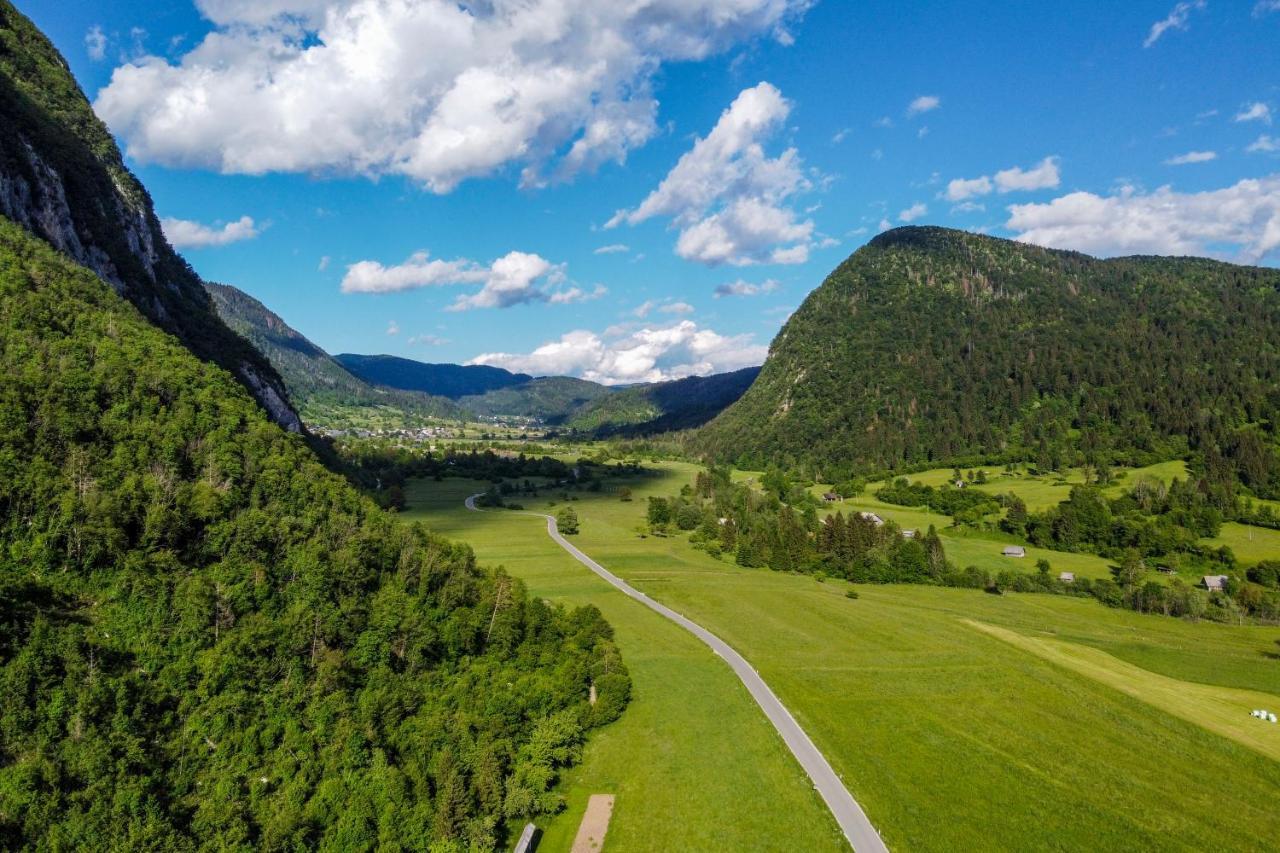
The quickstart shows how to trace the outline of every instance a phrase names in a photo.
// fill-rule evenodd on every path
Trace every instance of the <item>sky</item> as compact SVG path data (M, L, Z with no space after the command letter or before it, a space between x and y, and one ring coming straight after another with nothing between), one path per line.
M151 195L168 236L203 277L248 291L328 352L389 353L428 362L486 363L535 374L568 374L608 383L652 381L758 365L785 319L837 264L881 231L904 224L940 224L1103 256L1134 254L1206 255L1242 263L1280 266L1280 0L1079 0L1070 4L817 0L204 0L18 0L18 5L52 38Z

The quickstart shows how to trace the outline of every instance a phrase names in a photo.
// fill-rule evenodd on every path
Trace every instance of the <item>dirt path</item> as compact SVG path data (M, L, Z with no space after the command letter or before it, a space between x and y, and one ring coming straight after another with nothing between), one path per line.
M590 796L586 810L571 849L571 853L599 853L602 849L614 805L614 795L596 794Z

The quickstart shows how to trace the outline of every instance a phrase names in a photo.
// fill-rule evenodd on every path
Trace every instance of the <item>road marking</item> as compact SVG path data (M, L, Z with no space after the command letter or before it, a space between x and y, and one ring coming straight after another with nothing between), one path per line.
M562 536L558 531L554 517L542 513L515 512L547 520L547 533L562 549L618 590L694 634L727 663L747 689L806 773L836 820L850 845L858 853L887 853L887 847L861 808L822 754L793 716L749 663L735 650L716 635L674 610L647 596L593 560ZM465 499L465 506L471 511L484 512L474 504L480 493Z

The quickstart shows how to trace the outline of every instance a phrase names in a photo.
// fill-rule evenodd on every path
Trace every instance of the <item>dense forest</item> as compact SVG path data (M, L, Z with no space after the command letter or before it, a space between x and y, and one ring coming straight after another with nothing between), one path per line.
M710 420L739 398L753 382L759 371L756 366L736 371L702 377L692 376L677 380L626 387L592 401L575 412L566 422L566 427L600 438L617 435L640 436L696 428Z
M350 421L359 421L362 410L378 409L396 418L405 426L421 423L430 418L462 419L466 415L448 399L417 391L405 391L372 384L352 374L341 364L254 298L234 287L206 282L206 287L222 320L266 356L284 380L291 401L307 423L333 427L343 426Z
M559 769L575 760L586 730L618 715L630 686L607 625L594 610L567 613L527 597L519 581L480 570L469 550L396 521L320 465L302 441L271 424L249 395L222 369L202 362L140 315L93 274L70 263L8 221L0 223L0 315L5 319L0 410L0 653L0 833L5 847L308 846L358 850L379 843L413 849L489 848L512 822L558 807L550 788Z
M0 372L0 764L0 847L7 849L381 848L456 851L500 847L526 818L558 809L557 774L576 761L588 731L617 717L628 701L631 685L607 624L591 607L569 612L528 596L521 581L478 566L472 552L386 513L316 458L269 362L218 319L200 281L165 242L149 202L53 48L6 0L0 0L0 197Z
M956 464L1029 461L1046 470L1077 464L1134 465L1197 454L1224 454L1257 496L1274 496L1280 489L1275 440L1280 393L1280 271L1196 259L1139 257L1103 260L947 229L908 226L881 234L845 261L806 300L778 335L757 381L743 397L702 430L693 445L700 453L757 468L771 462L829 483L857 474Z

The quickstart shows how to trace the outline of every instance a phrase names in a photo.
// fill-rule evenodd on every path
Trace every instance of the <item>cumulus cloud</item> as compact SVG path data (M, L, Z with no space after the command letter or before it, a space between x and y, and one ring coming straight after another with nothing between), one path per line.
M1128 186L1108 197L1082 191L1059 197L1047 203L1011 206L1007 226L1022 241L1046 246L1079 250L1099 255L1150 254L1221 256L1257 264L1280 248L1280 174L1245 180L1221 189L1194 193L1179 193L1167 186L1146 194Z
M119 66L95 102L96 111L125 142L129 155L142 162L256 175L272 171L405 175L433 192L446 193L466 179L493 174L510 164L522 165L522 183L536 185L616 161L657 133L657 105L650 82L664 62L697 61L766 34L785 41L786 26L806 10L810 0L658 0L636 3L603 3L596 0L500 0L462 3L444 0L199 0L199 8L215 27L175 64L151 54Z
M174 248L199 248L223 246L233 243L255 238L260 232L252 218L246 215L235 221L224 224L220 227L204 225L198 222L173 218L162 219L161 224L166 237Z
M634 225L655 217L668 217L680 231L675 250L683 258L711 265L727 264L740 266L758 263L805 263L814 226L812 220L798 221L795 211L785 204L789 197L811 188L795 149L788 149L774 159L766 156L761 142L777 130L789 115L790 105L773 85L763 82L740 93L707 136L697 140L660 183L635 209L618 211L606 225L609 229L624 223Z
M914 221L927 213L927 207L923 202L918 202L899 212L898 219L900 222L907 223Z
M658 310L663 313L674 315L685 315L693 313L696 309L687 302L677 301L661 306Z
M944 194L945 198L951 201L961 201L976 196L981 196L989 194L993 191L993 185L990 178L986 176L982 176L972 179L954 179L950 181Z
M1213 151L1191 151L1184 154L1172 157L1164 161L1165 165L1184 165L1208 162L1217 159L1217 153Z
M768 279L758 284L739 279L733 282L722 284L716 287L714 294L715 298L730 297L749 297L773 292L779 289L780 283L773 279Z
M1016 191L1028 191L1059 186L1060 178L1057 157L1051 155L1029 169L1014 167L996 172L994 176L981 176L970 179L958 178L950 181L942 195L947 201L959 202L976 197L988 195L994 191L1005 193Z
M1272 118L1270 107L1265 102L1255 102L1245 106L1241 111L1234 116L1234 121L1238 122L1257 121L1261 121L1266 124L1271 124Z
M602 335L586 330L571 331L524 354L493 352L478 355L467 363L491 365L536 375L571 375L606 384L650 382L728 371L763 363L768 347L754 343L753 335L724 336L689 319L671 325L616 331L616 336Z
M459 296L447 310L460 311L478 308L505 308L528 303L568 304L601 297L608 291L601 284L588 292L577 286L559 287L565 280L563 265L555 265L537 254L513 251L485 265L463 258L451 260L432 259L426 251L413 253L403 264L387 266L378 261L366 260L349 265L340 287L343 293L393 293L435 286L482 285L476 292Z
M597 247L592 254L601 255L620 253L625 253L629 251L629 245L618 243Z
M88 57L93 61L102 61L106 56L107 39L100 25L93 25L87 32L84 38L84 43Z
M1254 142L1247 147L1246 151L1252 153L1269 153L1280 152L1280 139L1263 134Z
M1178 2L1165 18L1153 23L1146 38L1143 43L1143 48L1150 48L1167 32L1172 29L1181 30L1187 29L1189 17L1193 11L1204 10L1207 5L1206 0L1189 0L1189 2Z
M1032 168L1025 170L1019 167L1015 167L997 172L994 177L996 188L1001 194L1016 191L1031 191L1040 189L1057 187L1060 183L1060 177L1057 157L1049 156Z
M941 101L939 97L934 95L922 95L911 101L907 108L906 113L909 117L925 113L936 109L940 107Z
M389 322L387 329L385 334L389 336L397 336L400 332L400 327L394 320Z

